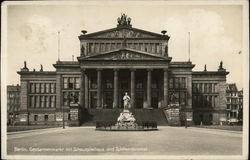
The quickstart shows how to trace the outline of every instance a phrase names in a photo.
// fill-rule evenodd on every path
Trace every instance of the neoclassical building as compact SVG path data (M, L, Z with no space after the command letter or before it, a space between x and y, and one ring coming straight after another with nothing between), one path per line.
M30 71L25 62L24 67L17 73L20 75L21 87L21 102L19 116L19 123L30 124L59 124L63 121L69 123L73 122L83 124L87 121L91 121L98 120L98 116L105 120L109 120L123 108L123 102L122 97L126 91L131 98L130 107L132 111L137 112L138 117L146 116L145 119L154 113L154 117L162 116L162 110L170 104L173 100L181 106L187 118L196 124L200 124L200 122L214 124L226 120L227 113L226 108L226 75L230 72L226 72L221 61L217 71L192 71L195 65L191 61L181 62L173 62L168 52L168 42L170 38L164 30L159 34L132 27L130 18L123 14L117 20L119 24L114 28L88 34L84 29L79 37L80 43L80 52L77 61L58 61L53 65L57 71L43 71L42 66L40 71Z

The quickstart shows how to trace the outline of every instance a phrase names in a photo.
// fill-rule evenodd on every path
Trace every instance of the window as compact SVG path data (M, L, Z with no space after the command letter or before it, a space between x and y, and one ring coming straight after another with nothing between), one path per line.
M154 89L158 88L158 80L157 79L153 79L152 84L152 88Z
M43 82L41 85L41 93L44 93L45 89L45 84Z
M38 115L34 115L34 121L38 121Z
M72 78L69 78L69 84L68 85L69 89L74 89L74 78L70 77Z
M207 85L209 85L209 87L208 92L211 93L212 93L212 84L211 83Z
M44 115L44 120L47 121L48 121L48 115Z
M66 89L68 88L68 78L63 78L63 88Z
M46 98L46 108L49 108L50 106L50 100L49 96L46 96L45 100Z
M186 78L182 77L181 79L180 77L180 88L186 88Z
M68 120L71 120L71 114L68 114Z
M121 80L121 87L122 89L126 89L130 87L129 86L128 81L124 80Z
M55 93L55 85L56 84L52 83L50 85L50 91L51 93Z
M35 93L35 84L33 83L30 84L31 92L31 93Z
M68 92L63 92L63 103L64 105L68 105Z
M50 89L49 86L51 85L48 83L46 83L46 93L49 93Z
M51 106L50 107L54 108L55 106L55 96L51 96Z
M180 103L181 105L185 105L186 103L186 93L184 92L180 92Z
M78 89L80 88L80 78L75 78L75 88Z
M106 86L106 88L109 89L113 88L113 85L111 80L106 80L106 84L105 82Z
M199 90L198 88L200 94L201 92L202 94L202 85L203 84L199 83Z
M205 82L204 87L204 93L207 93L207 84Z
M173 78L169 78L169 88L173 88Z
M175 88L179 88L179 78L175 78L174 85Z
M30 103L31 108L32 107L35 107L35 101L34 96L29 97L31 98Z
M209 107L212 107L212 96L209 96Z
M43 96L41 96L41 108L44 108L45 104L45 97Z
M38 83L37 82L35 88L36 86L36 93L39 93L40 91L40 84Z
M40 97L39 96L35 96L35 98L36 106L34 107L38 108L39 107Z

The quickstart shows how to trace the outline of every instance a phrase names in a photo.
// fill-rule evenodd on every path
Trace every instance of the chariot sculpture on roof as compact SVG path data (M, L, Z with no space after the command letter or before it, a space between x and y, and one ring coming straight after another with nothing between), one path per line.
M117 24L118 27L123 26L127 26L131 27L133 25L129 24L131 23L131 18L126 15L125 13L121 13L121 17L119 17L117 18L118 26Z

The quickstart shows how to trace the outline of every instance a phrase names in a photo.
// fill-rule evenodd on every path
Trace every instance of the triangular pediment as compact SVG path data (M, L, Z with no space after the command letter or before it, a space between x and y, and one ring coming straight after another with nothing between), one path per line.
M89 56L84 57L83 59L88 60L166 60L169 58L167 57L160 56L158 55L152 54L145 52L135 50L127 48L123 49L120 49L108 52L95 55Z
M116 28L110 29L93 33L88 34L84 35L82 35L78 38L108 38L134 38L138 39L143 38L158 39L162 39L162 38L166 39L170 38L166 35L164 35L151 32L135 28L129 27L118 27Z

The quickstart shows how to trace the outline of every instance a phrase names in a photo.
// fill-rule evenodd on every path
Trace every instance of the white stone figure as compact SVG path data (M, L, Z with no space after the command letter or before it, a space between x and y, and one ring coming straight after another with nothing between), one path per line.
M123 98L124 104L124 109L126 109L127 110L129 106L130 101L130 97L128 95L126 91L125 94Z

